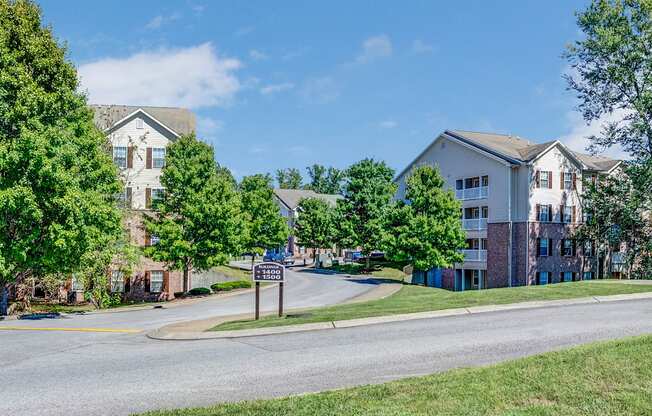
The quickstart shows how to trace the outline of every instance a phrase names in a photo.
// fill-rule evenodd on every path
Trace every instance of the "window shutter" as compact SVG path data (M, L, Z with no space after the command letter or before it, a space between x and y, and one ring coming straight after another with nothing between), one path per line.
M124 276L124 292L125 294L130 292L130 277L128 276Z
M577 189L577 174L574 172L572 175L572 189L575 190Z
M127 168L133 168L133 146L128 146L127 151Z
M574 223L576 222L576 206L572 206L572 209L571 222Z
M553 176L552 171L549 171L548 174L548 188L551 189L552 189Z
M127 208L132 208L132 187L127 187L126 190L126 202Z
M145 207L146 209L150 209L151 207L151 188L146 188L145 191L145 199L146 199L145 203Z
M564 190L564 171L561 171L560 174L560 189Z
M563 204L559 206L560 211L560 222L564 223L564 206Z
M539 188L540 186L540 172L538 169L535 173L535 184L536 188Z
M169 294L170 289L169 286L169 270L168 272L167 270L163 272L163 287L162 291Z
M553 214L552 205L550 204L547 206L548 210L548 222L551 222L552 220L552 212Z
M541 206L540 204L536 204L536 221L540 221Z
M151 237L150 233L146 230L145 231L145 238L144 245L146 246L150 246L151 244Z
M540 283L540 272L536 272L536 282L535 282L538 286Z
M144 291L146 292L150 292L150 272L148 271L145 272L144 287Z
M152 149L151 147L147 147L146 152L146 169L152 169Z
M553 254L553 241L552 239L548 239L548 251L547 255L550 256L554 255Z
M537 257L540 256L541 256L541 239L539 238L536 239L537 248L536 253Z

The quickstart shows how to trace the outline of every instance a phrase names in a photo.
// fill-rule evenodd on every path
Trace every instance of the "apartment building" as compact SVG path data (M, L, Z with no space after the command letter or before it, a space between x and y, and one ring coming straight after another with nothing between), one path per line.
M453 290L462 290L552 283L603 277L610 272L602 269L592 246L580 247L571 238L574 230L583 220L581 201L583 180L596 180L599 175L607 175L617 170L621 161L574 152L556 140L543 143L535 143L516 136L465 131L446 131L442 133L397 176L397 198L403 198L405 193L405 181L413 167L425 164L438 166L447 184L462 204L462 224L467 236L467 247L464 251L465 261L451 269L430 271L425 275L432 280L429 284Z
M144 229L142 219L144 213L151 211L153 203L162 196L164 189L160 182L161 169L165 166L166 147L177 138L194 131L196 124L195 117L190 111L180 108L113 105L92 105L95 123L109 138L114 163L119 167L125 186L124 194L119 196L129 212L125 224L132 242L141 247L156 244L157 236L148 234ZM112 270L110 282L112 292L125 294L126 298L146 300L165 300L172 299L175 293L183 290L183 281L181 272L167 270L164 264L148 258L141 258L132 275L127 277L119 270Z
M294 229L295 222L299 215L298 206L301 200L305 198L315 198L324 200L333 207L337 204L337 200L343 198L342 195L332 194L321 194L311 190L297 189L277 189L274 189L274 198L280 209L281 215L286 218L290 230ZM296 258L302 258L313 257L312 248L308 248L303 246L298 243L295 236L291 233L289 237L287 245L282 249L285 253L289 253ZM320 253L331 251L319 249Z

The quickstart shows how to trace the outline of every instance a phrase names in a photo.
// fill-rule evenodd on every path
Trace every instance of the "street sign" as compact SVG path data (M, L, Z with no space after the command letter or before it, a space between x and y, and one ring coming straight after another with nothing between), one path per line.
M278 316L281 317L283 313L283 292L285 277L285 266L276 263L266 262L264 263L260 263L253 266L253 280L255 283L255 319L259 320L260 302L260 282L279 282L279 303Z
M267 262L254 265L253 282L284 282L285 267L276 263Z

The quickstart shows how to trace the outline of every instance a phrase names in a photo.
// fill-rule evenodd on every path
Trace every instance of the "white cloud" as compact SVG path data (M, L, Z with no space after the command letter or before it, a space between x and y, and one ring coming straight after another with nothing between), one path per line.
M105 58L79 66L82 88L88 90L89 100L94 103L113 104L173 106L193 108L227 105L242 86L235 73L241 67L241 63L236 59L220 57L209 42L197 46L181 49L164 49L137 53L125 58Z
M256 61L264 60L268 59L268 55L258 50L254 49L253 49L249 51L249 54L250 58Z
M374 36L366 39L362 45L362 51L356 59L356 63L366 63L381 58L392 56L393 49L391 41L387 35L383 34L382 35Z
M175 13L168 16L158 15L151 19L145 26L145 28L150 30L159 29L162 25L179 19L180 17L179 13Z
M321 103L328 103L334 101L339 97L340 93L339 87L335 81L330 77L322 77L316 78L308 79L304 84L300 92L301 96L307 101Z
M586 148L591 144L588 138L593 135L600 136L604 123L616 121L622 119L625 115L624 110L618 110L613 113L604 116L588 125L581 116L580 112L572 111L567 114L568 126L569 132L558 139L571 149L580 152L586 152ZM603 151L602 155L618 159L629 159L628 155L619 147L612 147Z
M200 135L212 135L218 132L222 129L224 125L223 121L214 119L210 117L205 117L199 116L197 119L197 130Z
M264 95L268 95L288 90L293 89L295 85L293 83L287 82L285 83L275 84L271 84L263 87L260 89L260 93Z
M384 129L392 129L398 126L398 124L396 121L390 120L386 120L379 123L379 127L380 127Z
M416 54L427 54L432 53L435 51L435 47L431 45L426 43L419 39L417 39L413 41L412 46L412 52Z

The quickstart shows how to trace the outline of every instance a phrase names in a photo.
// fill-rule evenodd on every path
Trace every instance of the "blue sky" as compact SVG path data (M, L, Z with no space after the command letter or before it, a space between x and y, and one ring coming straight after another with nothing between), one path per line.
M239 176L291 166L303 169L314 162L342 168L366 156L382 159L399 172L443 129L461 129L510 133L538 141L558 138L577 150L583 150L586 135L596 129L585 125L574 110L575 101L561 77L568 65L561 57L564 46L579 36L573 12L586 6L586 1L410 1L247 2L171 1L119 1L104 2L41 0L45 23L51 24L58 38L68 43L70 57L79 69L92 103L183 106L191 108L198 116L198 134L215 147L217 160Z

